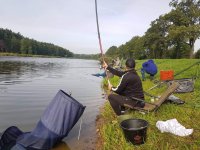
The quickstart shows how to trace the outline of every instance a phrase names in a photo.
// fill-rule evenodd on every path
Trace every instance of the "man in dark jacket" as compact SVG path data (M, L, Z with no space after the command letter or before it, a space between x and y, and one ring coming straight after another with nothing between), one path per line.
M118 76L122 78L121 79L118 86L116 88L114 87L110 84L108 85L108 89L116 93L117 94L110 94L108 97L108 99L114 111L118 116L121 115L121 107L125 104L132 105L130 106L144 107L144 103L139 102L135 100L134 99L134 98L138 98L142 100L144 100L144 97L142 83L139 76L138 75L135 70L135 60L133 59L127 59L126 64L126 71L122 72L112 68L109 66L104 62L104 63L103 67L108 70L113 74Z

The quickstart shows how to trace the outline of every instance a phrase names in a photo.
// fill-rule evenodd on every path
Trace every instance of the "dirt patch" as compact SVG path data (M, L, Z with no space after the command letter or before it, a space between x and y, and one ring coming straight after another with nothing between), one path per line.
M101 114L103 110L104 110L103 105L100 109L100 113L98 116L97 114L96 121L96 136L97 134L96 143L96 150L101 150L102 148L102 146L104 142L102 138L101 133L100 131L104 123L104 120Z

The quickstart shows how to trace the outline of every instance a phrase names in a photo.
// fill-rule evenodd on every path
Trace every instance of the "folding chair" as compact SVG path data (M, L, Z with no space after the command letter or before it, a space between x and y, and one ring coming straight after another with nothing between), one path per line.
M153 103L143 101L143 100L136 98L132 98L133 100L137 100L136 101L145 103L145 106L143 108L139 107L134 107L130 105L124 104L124 107L131 109L136 110L147 112L156 111L165 101L179 86L180 84L177 82L173 82L164 93L162 93L161 97L157 98L159 99Z

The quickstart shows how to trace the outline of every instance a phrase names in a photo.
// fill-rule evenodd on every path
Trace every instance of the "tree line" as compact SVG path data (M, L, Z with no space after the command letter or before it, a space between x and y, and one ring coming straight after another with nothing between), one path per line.
M101 54L74 54L74 58L83 59L92 59L96 60L100 58L101 56Z
M200 0L173 0L168 4L172 9L168 14L161 15L155 20L151 22L150 27L143 36L135 36L129 41L123 44L118 47L117 46L113 46L108 49L106 53L107 56L116 57L118 56L122 58L133 57L136 59L157 58L161 59L162 58L172 58L176 59L181 58L200 58L200 49L194 54L194 46L195 42L200 36Z
M73 53L66 49L55 45L50 43L40 42L33 39L30 39L23 36L19 33L15 33L10 30L6 29L0 28L0 52L11 53L27 54L32 55L46 55L50 56L69 57L73 57Z

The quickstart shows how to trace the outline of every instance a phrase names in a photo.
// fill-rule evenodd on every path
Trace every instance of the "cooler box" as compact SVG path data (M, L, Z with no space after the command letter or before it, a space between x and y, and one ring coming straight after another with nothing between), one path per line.
M160 73L160 80L162 81L169 80L173 80L174 78L174 70L161 70Z

